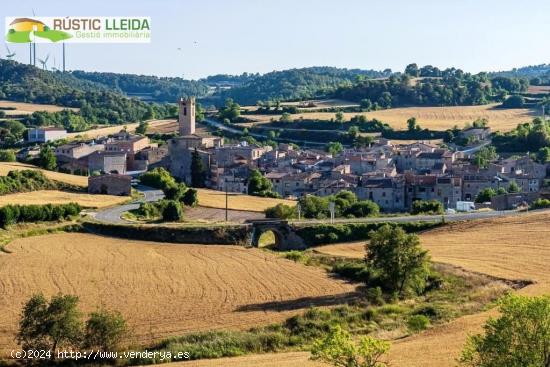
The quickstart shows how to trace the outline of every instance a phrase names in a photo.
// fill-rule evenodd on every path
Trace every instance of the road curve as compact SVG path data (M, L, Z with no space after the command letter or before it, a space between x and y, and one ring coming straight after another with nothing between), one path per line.
M102 222L114 224L128 223L124 220L121 217L123 213L131 210L138 209L141 203L146 202L154 202L160 200L164 197L164 193L160 190L145 186L141 185L137 185L136 188L138 191L144 195L144 197L129 204L126 204L105 209L97 212L94 217L97 220Z

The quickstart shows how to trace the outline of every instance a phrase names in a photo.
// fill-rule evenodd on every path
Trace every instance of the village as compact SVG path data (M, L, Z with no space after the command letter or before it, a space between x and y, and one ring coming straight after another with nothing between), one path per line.
M495 210L510 210L529 204L538 199L548 172L548 165L535 162L527 154L493 160L482 168L472 163L472 156L490 143L490 127L472 127L461 131L461 137L477 144L474 149L453 151L428 142L418 141L405 144L378 137L366 148L347 148L335 154L318 149L301 148L294 144L279 143L275 148L269 145L250 144L244 141L233 144L224 144L224 138L196 133L195 110L195 98L180 99L178 125L179 135L162 145L151 143L148 137L122 131L116 134L87 141L77 141L57 146L55 152L59 170L68 173L90 175L89 192L118 195L130 195L130 177L160 166L168 170L174 177L187 184L191 183L191 163L193 154L199 155L206 170L206 186L214 190L247 194L249 177L252 170L258 170L272 183L272 191L281 198L296 199L309 195L328 196L346 190L355 193L360 200L371 200L385 212L409 212L415 200L438 200L448 210L468 211L481 208L491 208ZM65 138L67 132L60 128L47 127L29 129L28 142L43 143ZM497 194L486 201L477 196L484 189L493 189ZM23 149L17 158L24 159L34 150ZM35 147L34 154L38 154L39 149Z

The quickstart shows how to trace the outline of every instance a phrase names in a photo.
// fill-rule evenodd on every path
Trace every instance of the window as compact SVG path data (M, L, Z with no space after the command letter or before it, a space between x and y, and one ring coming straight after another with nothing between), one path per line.
M183 115L186 116L187 114L187 109L185 106L183 110Z

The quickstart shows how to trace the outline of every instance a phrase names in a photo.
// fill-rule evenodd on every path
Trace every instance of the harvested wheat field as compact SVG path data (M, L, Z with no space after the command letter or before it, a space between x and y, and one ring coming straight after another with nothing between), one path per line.
M395 108L384 110L360 113L344 113L345 119L349 121L354 116L359 114L367 116L369 119L376 118L388 124L397 130L407 130L407 120L412 117L416 117L418 124L423 128L427 128L433 130L444 130L452 128L456 125L462 128L466 123L470 123L480 118L486 118L489 122L489 126L494 130L509 131L515 128L518 124L532 121L535 116L531 110L527 109L503 109L495 108L498 104L491 104L482 106L425 107L417 107ZM300 118L309 119L329 120L335 116L335 113L318 112L291 115L292 119L296 120ZM245 115L246 118L263 123L269 123L271 118L279 119L279 116L269 115Z
M0 100L0 108L15 108L15 110L5 110L7 116L14 115L27 115L37 111L58 112L67 109L75 111L80 110L77 108L73 108L51 105L43 104L39 104L19 102Z
M104 127L100 127L92 129L85 131L69 133L67 134L69 138L86 138L90 139L95 138L111 135L118 133L125 128L127 132L133 133L139 125L139 123L128 123L130 124L117 125ZM175 120L148 120L149 126L148 132L157 132L156 129L162 130L174 123Z
M234 246L165 244L150 242L125 240L86 234L71 234L65 233L18 239L5 246L10 253L0 253L0 346L3 351L13 346L18 317L23 303L34 293L43 292L48 296L60 292L79 295L84 313L103 305L108 308L118 310L127 318L135 340L143 343L187 332L211 329L241 329L278 322L312 305L326 305L343 302L353 294L355 287L345 282L331 278L325 271L286 260L258 249L250 249Z
M17 170L26 170L30 169L39 170L43 172L45 176L52 180L66 183L72 185L84 187L87 187L88 183L88 177L68 174L44 170L32 165L16 162L0 162L0 176L6 176L10 171Z
M296 201L281 199L259 197L236 193L229 193L228 202L228 208L234 210L261 212L280 203L292 206L296 205ZM220 191L204 189L198 189L198 198L200 206L214 208L225 208L225 193Z
M129 200L129 197L125 196L99 195L95 195L84 193L67 192L56 190L40 190L38 191L10 194L0 196L0 206L11 204L26 205L59 204L63 204L75 202L84 207L91 208L102 208L120 204Z

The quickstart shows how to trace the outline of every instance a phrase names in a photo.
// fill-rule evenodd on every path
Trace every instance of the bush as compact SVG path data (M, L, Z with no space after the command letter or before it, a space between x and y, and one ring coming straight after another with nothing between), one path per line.
M265 209L265 214L266 218L270 218L287 219L295 218L297 214L296 212L296 208L285 204L280 203L275 206L270 208Z
M349 262L338 263L333 266L331 270L332 272L348 279L361 282L368 283L371 277L371 274L365 263L361 262L353 262L349 261Z
M197 206L199 202L198 197L198 193L196 189L188 189L183 196L182 200L181 200L184 205L188 206L193 207Z
M23 206L17 205L8 205L0 208L0 227L5 228L10 225L22 222L56 221L69 218L70 217L79 214L82 208L76 203L67 203L69 204L51 205L53 204L39 205L27 205Z
M0 195L12 193L49 189L56 189L60 188L60 184L54 182L45 177L45 176L41 171L35 170L21 170L19 171L15 170L9 172L7 176L0 176Z
M171 185L170 183L167 187L163 188L164 196L165 194L165 199L170 200L175 200L180 201L183 197L186 191L187 191L187 186L186 188L185 184L180 183L178 184Z
M414 315L408 318L407 325L410 332L415 333L422 331L426 329L430 326L430 322L429 318L423 315Z
M444 214L444 208L442 203L436 200L425 201L423 200L417 200L413 202L411 210L411 214L415 215L422 214Z
M352 216L358 218L374 216L378 215L380 211L379 206L375 203L369 200L364 200L351 204L351 206L345 210L344 215L347 216Z
M384 303L383 293L381 288L379 287L374 287L372 288L368 288L366 291L366 297L367 301L374 305L383 305Z
M530 209L539 209L550 208L550 200L546 199L538 199L532 203L530 207Z
M184 218L183 217L183 213L181 205L178 201L168 200L162 212L162 219L165 221L174 222L179 221Z
M171 187L177 186L175 179L173 178L167 170L161 167L159 167L143 174L139 177L140 181L143 185L149 186L163 191Z
M16 156L13 150L0 150L0 161L3 162L15 162L16 160Z

